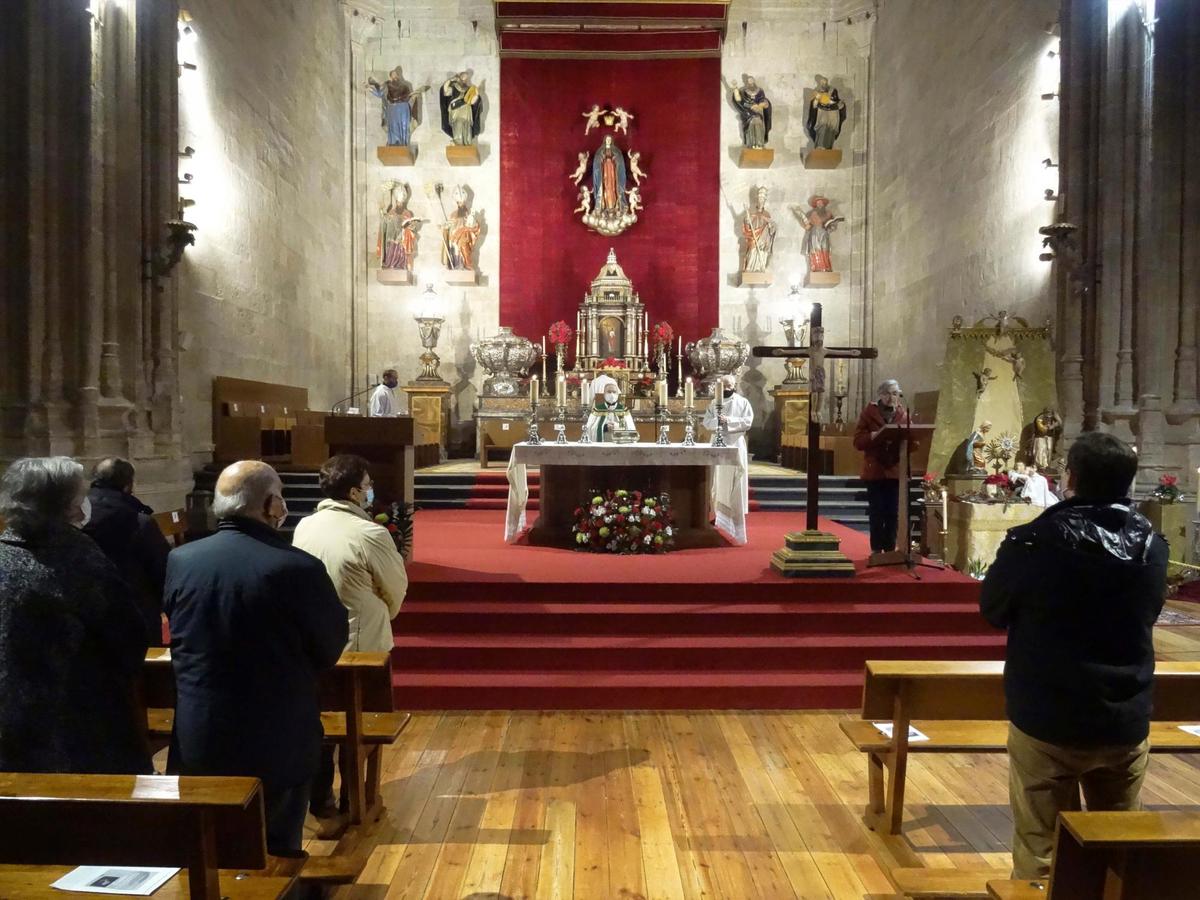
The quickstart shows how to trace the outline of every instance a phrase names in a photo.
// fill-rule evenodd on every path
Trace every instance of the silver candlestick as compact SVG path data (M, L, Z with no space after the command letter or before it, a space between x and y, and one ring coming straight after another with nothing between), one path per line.
M581 408L582 412L580 444L591 444L591 439L588 428L588 421L590 417L589 411L585 404L581 403Z
M528 419L527 436L526 442L531 445L541 445L543 442L539 435L538 412L536 404L531 409Z
M669 437L669 425L667 421L667 410L665 406L659 405L657 408L657 417L659 428L658 437L656 443L661 446L669 445L671 443Z
M675 393L676 397L684 397L684 379L682 373L682 353L678 352L676 355L677 361L677 389Z
M558 410L557 421L555 427L557 433L555 443L560 445L564 445L568 443L566 436L566 409L565 405L559 405Z
M683 446L687 447L691 447L695 446L694 427L693 410L689 407L685 412L685 430L683 442Z
M715 401L716 413L716 428L710 445L713 447L727 447L724 433L725 427L722 421L724 404L722 399L719 394Z

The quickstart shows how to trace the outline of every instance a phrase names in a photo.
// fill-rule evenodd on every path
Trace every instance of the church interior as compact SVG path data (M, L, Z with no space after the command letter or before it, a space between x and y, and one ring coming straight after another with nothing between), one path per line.
M117 470L166 540L148 641L134 654L130 693L153 772L64 764L28 747L5 700L0 710L0 897L62 897L53 883L81 872L78 891L136 894L159 866L158 897L517 898L975 898L1067 900L1200 897L1200 102L1200 5L1184 0L13 0L0 30L4 163L0 179L0 684L21 685L22 653L45 653L47 674L70 668L40 636L91 628L22 612L27 565L55 565L24 528L27 462L70 457L94 490ZM320 715L333 812L308 806L301 846L278 852L279 784L253 767L188 765L196 675L194 568L260 477L275 485L253 517L274 551L323 561L349 618L345 652L305 669L303 694ZM330 503L355 504L353 527L375 529L401 587L366 576L385 646L356 643L368 617L345 597L329 556L368 538L313 536ZM1135 786L1117 802L1094 782L1109 761L1034 783L1029 747L1106 750L1142 741ZM1058 731L1021 704L1018 678L1041 665L1069 686L1078 729ZM1121 535L1055 558L1048 516L1082 515L1089 498L1109 504L1091 524ZM220 655L221 679L272 682L265 648L252 663ZM72 717L45 699L20 708L47 734ZM1105 743L1111 711L1127 702L1143 731ZM1027 824L1054 791L1069 795L1034 840ZM1102 465L1129 475L1111 495L1092 494ZM301 605L275 583L274 610L285 620ZM280 731L267 769L297 751Z

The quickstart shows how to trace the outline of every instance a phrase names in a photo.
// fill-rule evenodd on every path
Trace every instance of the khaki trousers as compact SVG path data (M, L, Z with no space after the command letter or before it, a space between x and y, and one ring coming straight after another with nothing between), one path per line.
M1008 741L1010 801L1014 820L1013 855L1013 877L1019 879L1042 878L1048 876L1055 828L1059 812L1080 810L1080 788L1089 811L1124 811L1140 809L1139 794L1146 770L1149 747L1148 739L1135 746L1079 749L1058 746L1034 739L1010 723Z

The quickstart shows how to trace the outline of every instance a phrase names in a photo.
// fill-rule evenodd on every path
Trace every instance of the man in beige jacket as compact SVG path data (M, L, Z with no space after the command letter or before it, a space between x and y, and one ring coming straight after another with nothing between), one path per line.
M320 469L320 488L326 498L319 503L315 513L299 521L292 544L322 561L349 616L349 636L345 651L389 652L393 646L391 620L399 613L408 582L403 560L386 528L373 521L366 509L373 501L373 488L366 461L358 456L346 454L332 457ZM325 747L322 768L314 780L310 808L314 815L328 818L338 813L332 797L333 771L332 747Z

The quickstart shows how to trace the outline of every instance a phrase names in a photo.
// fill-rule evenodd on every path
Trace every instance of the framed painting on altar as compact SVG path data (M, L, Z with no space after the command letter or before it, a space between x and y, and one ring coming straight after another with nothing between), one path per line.
M625 356L624 343L624 322L619 316L603 316L598 322L600 350L600 357L612 357L620 359Z

